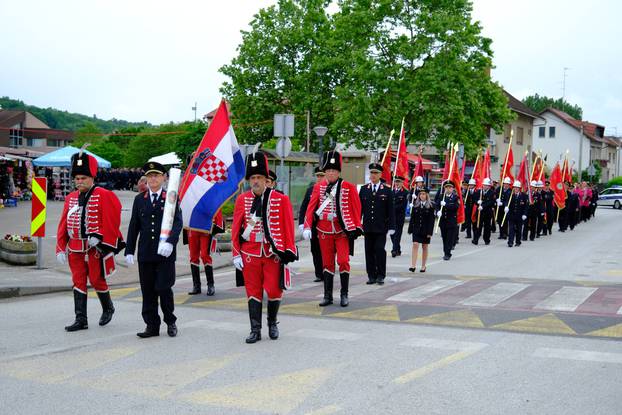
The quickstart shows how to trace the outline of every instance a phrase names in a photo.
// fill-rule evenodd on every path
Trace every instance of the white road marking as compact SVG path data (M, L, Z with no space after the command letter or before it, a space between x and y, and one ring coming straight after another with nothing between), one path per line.
M415 288L402 292L386 299L390 301L413 302L420 302L425 300L428 298L458 286L464 284L464 281L454 280L436 280Z
M458 341L433 338L413 338L400 343L401 346L418 347L446 350L478 351L489 345L487 343Z
M355 333L340 331L319 330L313 329L301 329L287 334L290 336L294 336L299 337L320 339L327 340L340 340L355 341L361 339L363 335Z
M618 353L611 353L568 349L546 348L539 348L534 352L533 356L545 358L551 358L568 360L610 363L622 364L622 354Z
M488 307L493 307L502 302L522 291L529 286L529 284L513 283L499 283L490 287L459 302L458 304L469 306Z
M556 311L565 311L570 312L574 311L592 295L598 288L582 287L562 287L533 308L538 309Z
M383 285L372 284L368 285L366 283L350 286L348 294L349 298L353 298L370 292L379 290L396 283L399 283L404 281L409 280L409 278L401 277L387 277L385 280L385 284ZM322 298L324 294L320 294L315 297Z

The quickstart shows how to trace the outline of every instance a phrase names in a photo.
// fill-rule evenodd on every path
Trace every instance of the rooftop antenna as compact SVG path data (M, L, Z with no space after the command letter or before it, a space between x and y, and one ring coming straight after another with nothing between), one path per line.
M571 68L565 67L564 66L563 70L562 93L562 102L566 101L565 100L566 85L567 71Z

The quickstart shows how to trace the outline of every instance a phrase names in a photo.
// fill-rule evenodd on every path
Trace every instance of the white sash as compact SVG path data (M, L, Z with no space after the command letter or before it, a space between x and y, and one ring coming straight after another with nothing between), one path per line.
M335 198L337 189L337 184L335 184L333 188L324 201L315 212L320 217L322 213L329 203L333 202Z

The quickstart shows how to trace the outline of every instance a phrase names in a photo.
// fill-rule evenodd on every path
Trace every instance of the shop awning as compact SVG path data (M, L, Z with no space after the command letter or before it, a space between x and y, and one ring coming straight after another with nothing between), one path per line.
M68 146L44 155L33 160L33 164L36 166L51 167L71 167L71 159L72 155L79 152L79 149L71 146ZM112 164L108 161L87 150L83 150L88 154L96 158L99 167L104 168L110 168Z
M171 152L169 153L168 153L150 158L149 161L159 163L163 165L179 165L181 164L181 160L177 155L175 152Z

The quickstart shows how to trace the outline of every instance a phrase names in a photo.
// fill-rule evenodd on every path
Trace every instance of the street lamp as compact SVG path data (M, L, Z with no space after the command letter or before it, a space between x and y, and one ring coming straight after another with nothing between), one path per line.
M328 128L324 126L317 126L313 128L313 132L318 136L319 140L319 152L320 164L323 151L323 138L326 134L328 130Z

